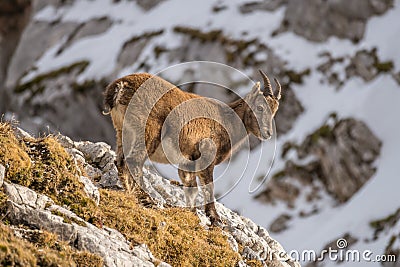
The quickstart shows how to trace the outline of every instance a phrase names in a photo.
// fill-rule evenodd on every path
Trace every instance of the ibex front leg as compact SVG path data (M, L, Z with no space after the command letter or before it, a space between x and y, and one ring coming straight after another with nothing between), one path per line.
M199 178L201 183L202 189L204 195L205 207L205 212L208 217L213 225L217 225L221 223L221 220L216 210L215 206L214 191L213 178L213 174L214 166L209 166L204 170L199 173Z
M196 178L196 174L192 172L186 171L180 168L178 171L179 176L184 186L184 190L186 201L186 205L193 211L195 211L195 201L198 194L198 191Z

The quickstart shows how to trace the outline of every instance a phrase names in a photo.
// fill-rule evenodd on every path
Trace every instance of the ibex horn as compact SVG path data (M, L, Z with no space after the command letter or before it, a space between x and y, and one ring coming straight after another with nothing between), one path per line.
M276 84L277 95L276 96L277 100L280 100L281 96L281 86L279 82L275 77L274 80Z
M269 95L273 95L272 87L269 79L265 73L261 70L259 70L260 73L263 79L264 85L263 93L265 96Z

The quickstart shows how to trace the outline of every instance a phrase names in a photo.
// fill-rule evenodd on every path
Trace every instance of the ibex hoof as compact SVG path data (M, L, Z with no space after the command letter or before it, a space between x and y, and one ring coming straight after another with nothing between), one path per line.
M117 158L114 163L116 163L114 164L118 167L116 168L120 168L124 166L124 158L122 155L121 157L117 157Z
M221 227L223 226L223 223L220 217L218 216L220 215L213 215L215 216L210 216L209 218L212 226Z

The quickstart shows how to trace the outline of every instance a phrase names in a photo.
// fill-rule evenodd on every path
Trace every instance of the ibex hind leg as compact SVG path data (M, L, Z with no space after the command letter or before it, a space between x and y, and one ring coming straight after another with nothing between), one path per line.
M198 192L196 177L196 174L192 172L185 171L181 165L178 171L179 176L184 186L184 192L185 196L186 204L192 211L195 211L195 203Z
M124 174L125 170L124 161L123 149L122 144L122 132L121 130L117 130L116 138L117 142L116 160L115 163L120 174Z

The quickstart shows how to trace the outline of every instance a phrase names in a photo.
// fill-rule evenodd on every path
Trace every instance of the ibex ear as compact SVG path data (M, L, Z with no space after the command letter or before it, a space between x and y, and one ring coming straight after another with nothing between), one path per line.
M278 101L281 99L281 86L279 82L275 77L274 80L276 84L276 91L275 96Z
M256 82L256 83L252 88L250 94L251 96L255 96L261 93L262 93L260 88L261 88L260 82Z

